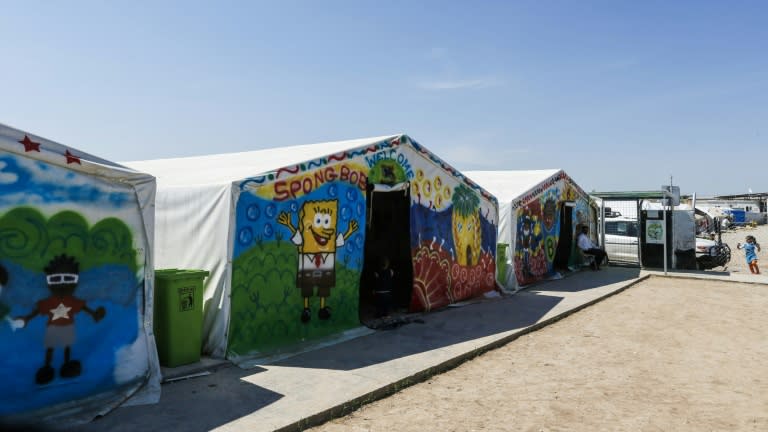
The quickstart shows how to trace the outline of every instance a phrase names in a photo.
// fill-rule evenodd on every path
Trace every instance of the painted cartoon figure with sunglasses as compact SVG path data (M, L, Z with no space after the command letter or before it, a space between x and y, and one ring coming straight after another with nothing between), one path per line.
M85 301L73 295L79 280L79 264L74 257L62 254L52 259L44 269L48 288L52 295L45 299L38 301L35 309L29 314L18 319L23 320L24 325L38 315L43 315L48 317L44 341L45 349L45 364L36 372L36 384L46 384L53 380L55 372L51 365L55 348L64 348L64 362L59 372L61 377L70 378L79 376L81 372L81 365L79 361L71 359L71 347L76 340L74 316L82 310L91 315L95 322L99 321L105 316L106 312L102 306L94 310L88 307Z

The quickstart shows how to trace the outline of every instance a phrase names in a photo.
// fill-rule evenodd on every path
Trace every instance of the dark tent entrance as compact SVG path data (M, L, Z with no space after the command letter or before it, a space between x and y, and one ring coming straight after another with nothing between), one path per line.
M367 217L363 268L360 283L360 302L359 309L361 323L368 324L376 319L376 297L373 291L377 284L373 273L380 269L383 258L387 257L395 275L393 282L390 308L390 315L402 313L406 310L410 302L413 284L413 274L410 243L410 188L406 182L396 186L369 185L366 196L367 209L366 213Z
M553 264L554 269L558 271L567 271L574 242L572 221L573 215L574 202L564 202L560 210L560 222L559 239Z

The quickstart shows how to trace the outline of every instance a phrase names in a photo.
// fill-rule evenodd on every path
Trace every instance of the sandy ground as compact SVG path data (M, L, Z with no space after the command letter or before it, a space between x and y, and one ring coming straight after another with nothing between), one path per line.
M653 278L540 330L524 336L499 349L489 352L431 380L408 388L390 397L365 406L349 415L310 430L317 431L665 431L768 431L768 341L765 331L768 326L768 289L766 285L680 279Z
M735 249L738 242L745 243L745 237L748 235L753 235L761 246L762 251L758 253L758 257L761 273L768 271L768 225L760 225L754 228L748 227L743 227L732 229L722 233L722 238L723 242L728 244L731 249L732 257L730 262L726 270L736 273L750 273L749 267L747 266L744 251ZM723 269L713 269L717 271Z

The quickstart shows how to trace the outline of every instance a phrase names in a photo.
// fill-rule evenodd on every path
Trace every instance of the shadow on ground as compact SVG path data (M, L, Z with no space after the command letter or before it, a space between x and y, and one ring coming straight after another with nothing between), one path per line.
M412 322L394 329L378 331L374 334L345 342L343 351L336 346L330 346L276 362L275 365L283 366L340 370L353 370L411 355L442 348L455 344L528 327L536 323L560 303L564 298L551 293L564 292L577 292L638 278L641 270L634 268L606 268L600 271L577 272L562 279L546 281L512 295L506 295L501 298L491 299L461 307L451 307L421 315L422 323Z
M578 292L595 288L601 286L623 282L640 277L641 269L635 266L616 266L612 265L597 271L586 269L571 275L562 280L554 281L547 281L528 288L526 291L531 293L554 292ZM564 281L566 283L558 283Z
M543 282L513 295L483 300L460 307L451 307L417 316L423 323L413 321L390 330L384 330L331 346L307 352L273 363L278 366L349 371L469 341L476 341L476 346L466 348L466 352L491 344L491 339L484 342L481 338L507 332L512 337L513 331L534 325L563 301L565 292L574 293L636 278L640 274L638 269L608 268L600 272L583 271L567 275L562 279ZM77 429L86 432L149 430L211 430L254 413L286 397L304 399L299 394L283 395L248 382L244 379L265 370L261 368L242 369L228 363L209 375L164 384L159 404L120 408ZM312 391L311 384L305 391Z
M254 371L247 371L231 366L222 368L211 375L163 384L161 400L158 404L126 407L116 409L103 417L75 428L79 431L101 432L115 430L207 431L248 415L281 399L282 395L244 381L242 377L252 375ZM151 416L152 424L147 424L147 415Z

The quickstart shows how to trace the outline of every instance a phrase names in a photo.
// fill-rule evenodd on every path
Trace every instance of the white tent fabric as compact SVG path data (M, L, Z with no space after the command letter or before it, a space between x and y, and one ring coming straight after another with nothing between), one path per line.
M540 170L509 170L487 171L464 171L465 175L482 186L497 197L500 203L505 202L509 203L523 196L528 192L532 191L535 187L562 170L558 169L544 169Z
M510 245L506 252L507 269L506 274L500 277L502 285L509 290L519 289L515 274L514 263L514 250L517 232L516 209L521 205L542 194L550 187L563 179L570 179L562 169L545 169L544 170L464 171L466 176L497 197L499 204L499 225L498 242ZM581 195L587 195L577 187Z
M98 358L83 357L82 379L40 385L19 399L0 404L9 409L0 413L0 420L5 415L22 419L29 415L37 421L86 421L119 405L154 403L159 400L161 375L152 327L153 289L154 282L153 261L155 180L152 176L21 130L0 124L0 184L4 190L0 202L0 222L12 212L39 214L43 225L36 230L48 230L48 237L35 240L50 243L42 246L63 253L78 249L82 279L96 280L94 269L83 269L82 263L101 253L98 248L116 240L98 237L97 224L120 222L111 226L127 227L133 237L132 244L114 243L110 246L135 252L140 290L136 291L136 280L129 278L119 281L112 278L114 284L92 288L88 280L78 282L75 296L83 297L89 305L100 302L106 305L103 324L81 312L77 317L91 327L85 331L94 331L99 342L85 346L73 344L73 356L105 352ZM23 225L15 235L15 225L6 230L6 238L0 241L0 260L18 273L12 274L1 301L8 300L12 314L30 300L23 296L40 290L36 279L36 263L20 248L24 241ZM95 372L97 361L104 365L100 373L112 374L112 386L89 387L88 380ZM17 338L32 337L30 329L14 326L10 335L0 330L1 343L20 344ZM102 346L115 336L115 328L125 326L130 334L123 340L130 345ZM138 314L137 329L132 327L130 317L124 317L120 323L109 324L122 310ZM1 370L13 371L13 377L5 376L3 381L13 389L12 379L17 379L22 372L4 365ZM114 293L114 285L128 286L127 292L136 292L134 299ZM36 351L28 363L36 367L39 360ZM109 270L104 266L92 265L104 276ZM70 397L69 387L80 397ZM70 221L63 225L56 224L66 218ZM110 235L115 234L107 229L101 232ZM15 356L22 358L25 354L17 352ZM17 413L11 405L21 407ZM43 278L42 290L47 292ZM85 233L77 229L91 229ZM40 247L31 244L22 247Z
M205 282L203 336L203 351L214 357L223 358L226 354L230 304L229 294L232 265L231 256L234 225L231 221L238 191L232 184L238 181L263 174L269 171L400 136L392 135L379 137L315 144L273 148L244 152L177 158L123 162L127 166L140 171L152 173L157 179L156 213L158 217L155 244L156 257L155 264L157 269L174 268L209 270L210 275ZM180 227L195 234L179 242L176 231Z

